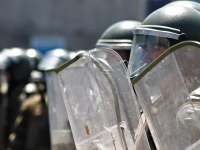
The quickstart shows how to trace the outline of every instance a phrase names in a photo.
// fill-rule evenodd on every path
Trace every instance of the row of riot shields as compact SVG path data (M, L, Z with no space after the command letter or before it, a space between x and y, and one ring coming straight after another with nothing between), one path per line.
M74 140L77 150L151 150L145 128L145 121L147 123L156 146L157 150L199 150L200 146L200 58L200 43L190 41L181 43L169 49L158 58L131 82L123 61L117 53L110 49L99 48L80 54L70 61L58 68L53 72L47 73L48 88L48 96L54 98L49 100L50 112L50 116L57 120L51 120L51 136L54 146L67 142ZM141 115L139 107L143 109L143 114ZM69 135L70 128L74 136ZM53 75L55 80L51 79ZM70 124L69 128L68 120Z

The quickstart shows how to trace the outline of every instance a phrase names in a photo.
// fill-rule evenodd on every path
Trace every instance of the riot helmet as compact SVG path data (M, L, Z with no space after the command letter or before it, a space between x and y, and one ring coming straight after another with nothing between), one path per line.
M69 61L70 59L69 53L68 50L59 48L58 48L47 52L41 60L38 65L38 70L44 71L54 69L63 62L65 61Z
M200 14L197 10L187 7L178 6L174 5L167 5L155 11L148 16L143 22L141 26L137 27L134 31L134 38L130 58L129 65L128 69L130 77L133 78L137 76L141 72L151 63L161 55L165 51L170 47L182 41L189 40L200 41L200 35L195 33L200 29L200 19L199 21Z
M0 69L5 71L9 72L9 75L11 80L19 82L25 80L30 76L30 72L32 71L34 67L28 55L27 55L25 50L21 48L13 47L15 48L7 49L3 50L0 54ZM22 73L23 71L23 75Z
M116 51L124 60L128 60L129 57L132 44L133 36L133 30L138 26L142 23L141 22L132 20L125 20L116 23L107 28L101 36L99 40L97 41L96 46L97 47L105 47L110 48Z

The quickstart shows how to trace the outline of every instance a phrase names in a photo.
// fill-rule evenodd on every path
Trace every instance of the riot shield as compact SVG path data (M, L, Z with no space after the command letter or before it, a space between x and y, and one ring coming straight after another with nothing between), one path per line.
M57 80L58 80L56 75L54 71L47 71L45 73L47 88L48 103L49 119L50 125L51 145L51 149L54 150L74 150L76 149L75 146L71 131L65 106L64 107L64 102L62 98L62 94Z
M131 83L127 73L124 62L116 52L110 49L97 48L84 53L80 54L73 59L56 70L66 108L74 138L77 150L150 150L143 126L143 124L138 125L140 116Z
M157 59L148 67L136 78L132 82L134 86L146 118L155 143L158 150L196 150L200 148L200 103L199 95L200 83L200 43L192 42L184 42L169 49L164 53Z

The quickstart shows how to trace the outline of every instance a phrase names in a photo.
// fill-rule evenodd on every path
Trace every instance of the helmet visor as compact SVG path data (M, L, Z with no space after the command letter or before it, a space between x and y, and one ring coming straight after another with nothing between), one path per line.
M170 47L170 43L168 38L163 37L159 37L148 35L134 35L133 43L132 47L128 69L129 74L131 78L133 78L135 77L141 72L158 57L165 51Z

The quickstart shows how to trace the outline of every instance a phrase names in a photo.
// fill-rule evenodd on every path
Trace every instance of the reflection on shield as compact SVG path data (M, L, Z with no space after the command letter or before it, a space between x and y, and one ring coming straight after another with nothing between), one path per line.
M135 89L144 112L154 140L158 150L180 150L187 149L194 150L198 149L199 145L200 135L200 102L198 96L198 90L200 87L200 44L195 42L184 42L169 49L156 60L148 67L144 70L143 74L137 77L133 82Z
M71 127L77 150L127 150L131 149L138 150L150 150L143 126L138 129L138 125L140 116L132 87L124 65L123 61L115 51L108 49L98 48L83 54L81 54L76 57L56 70L66 108L68 114Z

